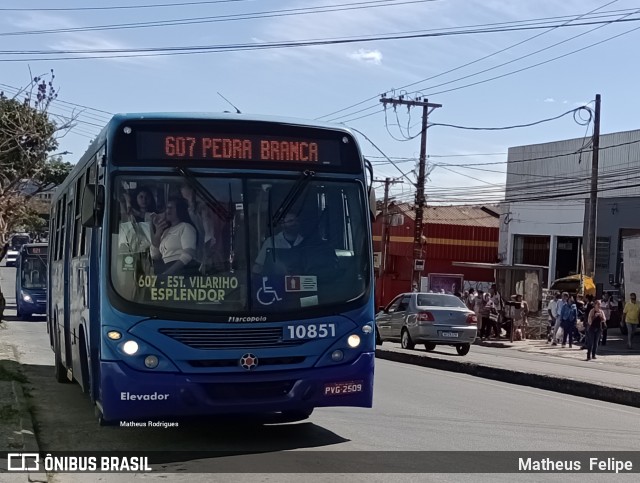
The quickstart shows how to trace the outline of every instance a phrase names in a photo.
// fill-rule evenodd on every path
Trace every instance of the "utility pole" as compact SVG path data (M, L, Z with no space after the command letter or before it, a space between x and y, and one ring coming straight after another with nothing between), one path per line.
M386 272L387 258L389 235L389 225L390 225L388 212L389 198L389 188L391 184L402 183L402 180L393 180L388 177L383 180L374 179L375 182L384 182L385 186L383 206L383 219L381 237L381 257L378 280L380 288L379 293L380 301L384 301L384 276Z
M594 277L595 271L596 243L597 208L598 194L599 156L600 126L600 110L601 96L597 93L595 101L594 127L592 159L591 180L587 234L585 246L585 260L584 273L588 276Z
M414 264L412 278L412 288L415 283L420 288L420 276L422 271L419 264L424 267L424 261L422 249L423 221L424 208L426 203L425 192L426 166L426 147L428 120L429 111L443 106L440 104L429 103L427 99L418 98L415 100L405 100L403 95L398 98L387 98L383 97L380 101L385 105L392 104L394 108L398 105L405 105L409 107L423 107L419 167L416 188L415 228L414 235L413 252Z

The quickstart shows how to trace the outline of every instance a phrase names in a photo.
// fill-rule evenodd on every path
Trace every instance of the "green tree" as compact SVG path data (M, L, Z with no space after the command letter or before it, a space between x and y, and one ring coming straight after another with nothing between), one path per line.
M50 105L57 97L57 91L53 83L55 77L52 69L48 75L32 77L30 84L11 97L0 91L0 242L4 242L15 227L25 224L34 214L32 203L37 194L61 183L70 172L72 165L51 154L58 148L58 138L74 126L75 114L68 118L57 117L53 119L49 112Z

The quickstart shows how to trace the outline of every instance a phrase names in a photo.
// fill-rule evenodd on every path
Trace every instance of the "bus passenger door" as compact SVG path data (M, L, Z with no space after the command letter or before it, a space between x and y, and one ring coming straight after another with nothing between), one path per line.
M71 322L70 282L71 268L71 252L73 243L72 234L72 230L74 217L73 208L73 202L71 198L66 207L66 218L64 238L63 267L64 279L63 312L64 318L63 322L64 338L64 365L68 368L72 368L72 343L70 326Z

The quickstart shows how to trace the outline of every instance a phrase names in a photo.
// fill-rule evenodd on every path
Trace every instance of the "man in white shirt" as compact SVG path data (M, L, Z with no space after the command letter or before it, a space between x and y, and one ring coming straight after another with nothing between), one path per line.
M283 229L272 238L270 237L265 240L255 260L253 268L253 273L261 273L267 256L267 249L273 248L278 249L289 249L299 245L305 240L300 233L299 226L299 221L296 214L291 213L286 213L281 223Z
M552 342L554 331L558 313L557 312L558 301L561 299L561 295L558 292L553 299L549 303L547 308L548 316L547 339L547 343Z

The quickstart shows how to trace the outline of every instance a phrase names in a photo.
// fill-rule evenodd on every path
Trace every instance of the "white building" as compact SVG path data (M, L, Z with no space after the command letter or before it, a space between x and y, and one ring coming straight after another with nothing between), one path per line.
M588 209L588 201L590 190L592 152L591 137L516 147L508 149L506 192L500 224L499 256L502 263L529 264L547 266L547 287L556 278L579 272L582 265L582 238L585 231L585 213ZM600 135L598 198L614 199L618 202L639 204L640 195L640 130ZM596 253L596 257L606 257L609 253ZM616 247L607 245L607 250L614 251Z

